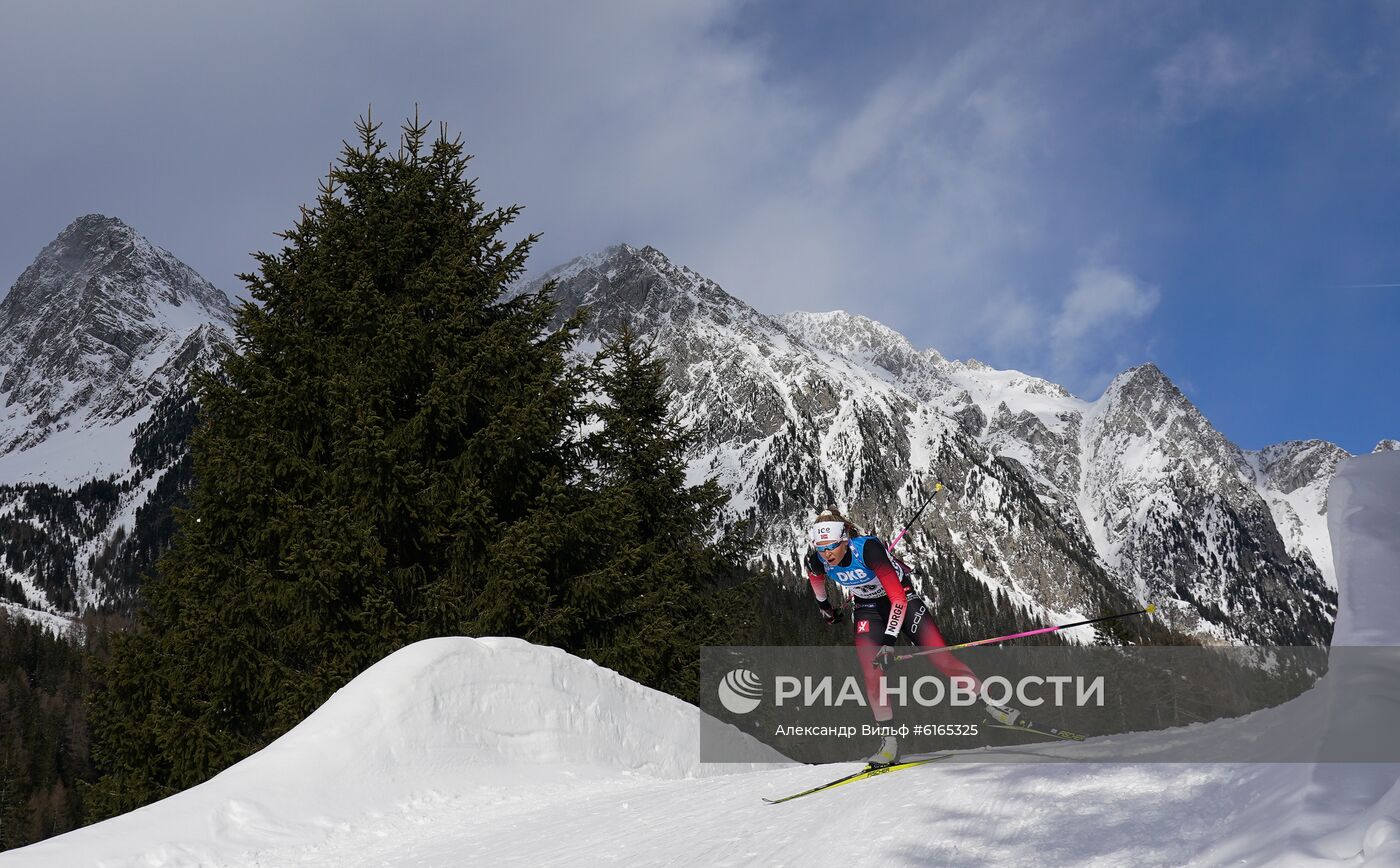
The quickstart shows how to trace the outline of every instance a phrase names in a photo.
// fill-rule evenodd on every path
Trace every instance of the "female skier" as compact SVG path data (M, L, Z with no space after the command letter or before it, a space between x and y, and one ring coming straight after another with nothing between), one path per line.
M818 515L809 535L812 547L806 558L808 577L818 606L827 623L834 624L839 616L825 590L828 577L851 594L856 648L864 673L866 690L876 722L888 726L894 717L882 691L883 667L893 655L893 647L902 632L921 648L944 647L948 645L934 624L929 603L913 590L909 568L889 553L885 544L877 536L860 534L860 530L832 508ZM975 690L980 697L981 683L971 670L951 653L928 655L931 662L955 683L958 688ZM866 760L873 766L897 763L899 754L896 736L884 735L879 749ZM1009 707L988 705L988 713L1003 723L1010 723L1018 713Z

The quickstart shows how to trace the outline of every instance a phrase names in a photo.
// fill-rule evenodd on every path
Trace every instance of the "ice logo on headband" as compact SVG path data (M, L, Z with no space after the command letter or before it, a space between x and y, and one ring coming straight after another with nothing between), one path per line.
M846 535L844 522L838 521L825 521L816 523L813 527L811 540L814 545L823 545L844 539Z

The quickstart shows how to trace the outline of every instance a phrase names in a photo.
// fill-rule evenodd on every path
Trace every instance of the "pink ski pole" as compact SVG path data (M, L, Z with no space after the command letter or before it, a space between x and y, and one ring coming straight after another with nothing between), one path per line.
M1145 609L1132 612L1111 615L1060 625L1051 626L1023 632L968 642L960 644L916 651L892 656L888 662L895 662L933 654L948 652L970 647L1002 642L1035 635L1050 633L1069 628L1143 614L1150 614L1156 611L1156 604L1149 604Z

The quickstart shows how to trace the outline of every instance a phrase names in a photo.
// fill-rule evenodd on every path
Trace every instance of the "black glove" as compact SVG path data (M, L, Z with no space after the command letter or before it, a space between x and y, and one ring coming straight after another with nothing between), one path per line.
M820 611L827 624L836 624L840 614L833 606L829 600L818 600L818 606Z
M873 661L873 665L877 668L882 670L892 662L895 653L894 646L898 636L891 636L887 634L882 634L881 637L882 646L877 653Z

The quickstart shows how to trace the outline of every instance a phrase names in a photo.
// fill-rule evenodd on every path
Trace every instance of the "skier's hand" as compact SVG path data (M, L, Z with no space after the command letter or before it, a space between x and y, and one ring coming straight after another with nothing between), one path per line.
M872 664L878 669L882 670L893 662L895 652L892 644L885 644L878 650Z
M827 624L835 624L841 615L833 606L829 600L819 600L818 606L821 613Z

